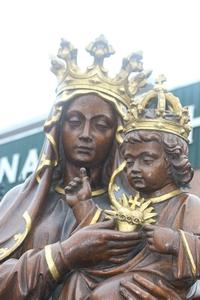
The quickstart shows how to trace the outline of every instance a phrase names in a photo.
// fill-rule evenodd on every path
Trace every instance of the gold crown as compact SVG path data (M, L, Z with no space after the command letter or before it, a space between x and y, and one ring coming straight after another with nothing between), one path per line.
M190 119L189 116L188 107L182 107L179 98L175 97L172 93L168 93L163 83L167 80L164 75L160 75L156 81L155 87L151 90L144 94L136 102L136 100L131 103L130 108L128 112L128 120L124 130L126 133L132 131L144 129L145 130L153 130L167 132L175 134L188 141L188 138L191 128L189 124Z
M57 76L58 82L58 86L56 91L57 97L57 101L60 102L65 101L72 98L73 96L95 92L104 98L114 103L123 117L125 116L126 109L130 104L131 99L135 96L139 89L145 86L147 82L146 79L150 76L151 71L143 71L142 53L138 51L123 59L121 70L114 78L110 78L103 65L105 58L110 56L115 53L111 45L109 45L106 39L102 35L89 45L86 49L94 59L93 64L87 68L85 72L82 72L77 65L77 49L73 47L71 43L63 39L61 41L57 57L53 57L51 62L52 64L51 70ZM135 76L130 75L135 72Z

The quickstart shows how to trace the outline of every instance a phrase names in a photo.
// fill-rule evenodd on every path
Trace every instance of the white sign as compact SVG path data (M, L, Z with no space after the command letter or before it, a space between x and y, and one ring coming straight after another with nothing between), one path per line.
M6 156L0 158L0 183L6 178L9 184L13 184L17 181L24 181L27 177L29 175L36 169L38 162L38 153L36 148L33 148L29 150L26 158L21 170L19 170L20 157L20 153L14 153L10 162ZM19 174L18 178L17 174Z

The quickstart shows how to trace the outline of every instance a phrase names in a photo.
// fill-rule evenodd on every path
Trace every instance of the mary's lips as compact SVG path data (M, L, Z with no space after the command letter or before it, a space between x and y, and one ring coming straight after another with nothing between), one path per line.
M77 149L79 151L84 152L88 152L86 153L93 151L94 149L94 148L86 146L77 146L76 150Z

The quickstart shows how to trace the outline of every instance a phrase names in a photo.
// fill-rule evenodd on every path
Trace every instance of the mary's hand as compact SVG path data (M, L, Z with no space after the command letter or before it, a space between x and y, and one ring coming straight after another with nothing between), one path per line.
M137 274L133 274L133 281L131 282L121 282L120 285L120 294L127 300L139 299L142 300L173 300L183 300L183 297L180 297L176 292L176 291L171 288L170 288L163 284L164 283L160 280L157 285L152 282Z
M90 225L81 229L74 234L68 239L61 244L63 251L64 259L71 270L72 268L87 267L96 264L100 262L109 263L113 263L117 264L124 263L127 259L128 255L136 244L142 239L142 234L138 232L130 233L125 233L114 230L115 226L115 220L98 223L94 225Z

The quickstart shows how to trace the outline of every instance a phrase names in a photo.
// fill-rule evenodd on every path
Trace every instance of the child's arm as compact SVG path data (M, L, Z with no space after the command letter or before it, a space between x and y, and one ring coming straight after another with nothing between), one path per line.
M80 171L80 177L75 177L65 188L65 190L66 200L68 204L72 209L75 216L77 223L81 226L79 227L83 227L90 224L98 208L96 206L91 197L91 189L88 177L85 168L81 168Z
M163 227L155 225L146 225L145 224L144 229L146 233L146 236L149 247L150 250L166 254L171 254L177 256L178 254L180 239L180 235L178 231L167 227Z
M189 279L194 280L200 277L200 236L180 230L174 230L170 228L162 227L154 225L145 225L144 229L146 233L146 237L150 250L166 254L170 254L174 256L173 263L174 274L177 279ZM198 291L198 297L200 297L199 289Z

